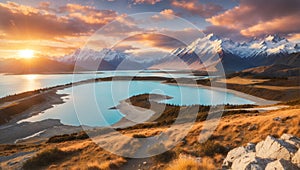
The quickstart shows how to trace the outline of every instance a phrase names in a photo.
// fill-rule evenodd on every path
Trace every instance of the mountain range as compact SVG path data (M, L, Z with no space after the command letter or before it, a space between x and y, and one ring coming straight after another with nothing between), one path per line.
M97 51L90 49L77 49L74 53L67 55L58 58L57 61L64 63L71 64L75 64L80 67L89 70L131 70L144 69L148 67L150 63L136 60L134 57L128 55L128 54L116 51L112 49L110 49L104 48L103 50Z
M70 64L76 63L79 66L88 69L93 68L99 70L114 70L157 69L187 70L214 70L222 63L224 70L228 73L240 71L246 69L262 66L276 65L278 64L290 67L295 67L300 66L299 55L295 55L300 52L300 45L296 43L290 42L288 40L277 35L269 35L262 39L254 38L247 42L235 42L230 39L222 39L215 35L211 34L196 40L186 47L174 49L171 53L163 57L155 58L146 61L137 59L127 54L110 49L103 49L100 51L95 51L90 49L78 50L71 54L60 58L57 61Z
M230 39L222 39L212 34L208 34L206 37L200 38L184 48L178 48L174 50L170 54L165 57L165 62L160 62L160 64L151 66L151 68L158 69L169 68L167 69L182 68L188 68L194 70L199 70L203 69L210 70L214 70L222 64L224 70L228 73L240 71L246 69L260 66L264 66L280 64L295 67L300 65L300 60L299 55L294 55L300 52L299 44L290 42L286 39L276 35L267 37L263 39L254 38L247 42L235 42Z
M27 73L62 72L72 72L75 64L75 68L80 71L85 70L131 70L150 69L173 70L215 71L223 67L226 73L233 73L243 71L243 75L258 73L262 75L265 73L275 75L300 75L300 44L291 42L286 39L276 35L269 35L262 39L254 38L246 42L235 42L230 39L224 39L212 34L206 36L198 39L185 47L175 49L168 54L163 56L146 60L141 60L128 54L111 49L103 49L99 51L88 49L78 49L73 53L61 57L49 58L43 57L31 59L30 63L27 59L1 59L0 68L0 72L13 73Z
M58 73L69 72L73 72L74 68L74 65L63 63L43 57L34 57L36 58L29 59L19 58L21 59L13 58L8 58L0 59L0 73L4 73L23 74L27 74L48 73Z

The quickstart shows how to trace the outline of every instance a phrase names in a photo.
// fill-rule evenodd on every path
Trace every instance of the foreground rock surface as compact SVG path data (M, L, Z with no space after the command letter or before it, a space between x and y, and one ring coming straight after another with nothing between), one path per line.
M269 136L264 140L255 145L256 144L249 144L244 147L239 147L231 150L228 154L223 163L223 169L242 170L265 170L263 169L270 170L300 170L300 138L287 134L283 134L279 139Z

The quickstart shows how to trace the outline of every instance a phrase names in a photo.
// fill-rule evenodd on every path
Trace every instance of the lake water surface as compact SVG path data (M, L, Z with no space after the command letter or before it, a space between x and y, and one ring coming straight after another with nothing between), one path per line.
M107 82L102 82L86 84L58 91L61 93L70 95L64 98L66 103L54 106L54 107L28 119L22 120L23 121L38 121L51 118L54 119L60 119L63 124L72 125L104 126L108 126L117 122L124 116L117 110L111 110L110 108L118 105L120 101L132 96L135 95L147 93L160 94L173 97L172 99L161 101L164 103L180 105L185 105L200 104L205 105L228 104L253 104L254 102L239 97L233 94L224 92L195 87L179 86L170 85L155 81L112 81Z
M60 85L66 84L70 83L94 78L100 78L114 76L137 76L148 77L152 76L167 77L173 77L177 78L181 77L192 78L202 78L197 76L194 76L188 73L182 74L172 74L172 71L159 72L155 71L105 71L101 72L98 72L98 74L93 73L85 72L85 74L36 74L14 75L8 75L0 74L0 98L6 96L33 90Z

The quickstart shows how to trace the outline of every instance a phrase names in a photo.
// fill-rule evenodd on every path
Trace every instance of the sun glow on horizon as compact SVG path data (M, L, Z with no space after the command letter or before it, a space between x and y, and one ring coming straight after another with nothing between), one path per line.
M37 79L38 77L38 75L34 74L27 74L29 75L24 75L24 78L29 81L33 81Z
M34 51L29 49L25 49L27 50L20 50L18 54L20 58L24 58L29 59L34 57Z

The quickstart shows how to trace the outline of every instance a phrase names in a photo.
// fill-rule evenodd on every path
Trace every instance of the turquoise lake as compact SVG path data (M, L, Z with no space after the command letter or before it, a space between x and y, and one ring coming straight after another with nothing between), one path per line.
M0 74L0 98L6 96L15 94L47 87L51 87L53 86L67 84L67 83L80 81L95 78L100 78L114 76L137 76L148 77L153 76L181 78L179 77L194 78L201 78L187 73L183 74L174 74L170 71L166 71L162 73L155 71L104 71L96 73L98 74L86 72L83 74L36 74L14 75L10 75Z
M43 120L51 118L52 119L60 119L63 124L69 125L106 126L113 124L119 121L124 116L117 110L111 110L110 108L118 105L120 101L134 95L149 93L160 94L174 97L171 99L162 101L160 102L171 104L182 105L203 104L201 105L232 104L252 104L255 102L241 98L233 94L219 91L196 87L180 86L169 85L156 81L113 81L111 82L100 82L81 85L59 91L58 93L65 94L69 94L68 96L64 97L65 103L53 107L37 115L21 121L22 122L27 121L31 122Z

